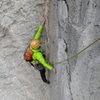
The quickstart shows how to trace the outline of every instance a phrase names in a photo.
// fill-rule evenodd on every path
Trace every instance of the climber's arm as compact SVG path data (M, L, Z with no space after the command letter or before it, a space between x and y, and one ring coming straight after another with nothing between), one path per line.
M41 53L38 53L36 59L45 67L50 70L54 69L53 68L53 66L49 65L45 60L45 59Z
M52 66L47 63L46 63L45 59L44 61L40 61L41 64L48 69L51 70L55 73L56 73L56 69Z
M52 68L54 67L45 62L41 62L42 65L48 69L50 70L54 69Z
M40 25L37 32L34 37L34 39L39 39L40 38L42 33L43 27L44 26Z
M45 60L44 58L37 60L45 67L50 70L54 69L53 68L53 66L49 65Z
M46 21L45 17L43 17L42 22L42 23L39 27L37 32L34 37L34 39L39 39L40 38L42 33L43 27L44 26Z

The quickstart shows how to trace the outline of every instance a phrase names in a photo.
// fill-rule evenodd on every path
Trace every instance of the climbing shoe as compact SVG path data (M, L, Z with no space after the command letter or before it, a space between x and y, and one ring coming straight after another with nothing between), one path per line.
M48 81L46 81L47 84L51 84L50 83L49 79Z

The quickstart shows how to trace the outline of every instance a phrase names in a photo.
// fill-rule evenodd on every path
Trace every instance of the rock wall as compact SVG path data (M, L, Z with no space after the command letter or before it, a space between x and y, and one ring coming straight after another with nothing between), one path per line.
M49 87L43 84L38 71L37 71L31 67L25 62L23 58L23 54L30 40L33 36L35 32L40 24L42 15L43 15L45 6L46 5L46 13L45 13L48 18L46 26L47 37L45 34L44 36L47 40L47 45L46 49L49 56L48 56L51 63L60 61L75 54L90 43L100 36L100 0L0 0L0 51L1 49L0 58L0 100L57 100L99 100L100 98L100 45L100 41L99 41L78 56L72 59L67 62L64 62L60 64L54 65L57 69L57 73L50 72L50 79L51 83ZM49 7L49 14L48 11L48 5ZM47 4L49 1L49 5Z
M30 40L33 36L35 32L40 24L43 13L44 0L0 0L0 52L1 50L0 55L0 100L44 100L44 89L43 84L38 71L37 71L32 67L25 62L23 58L23 56L24 52L27 47Z
M49 17L49 38L50 46L49 44L50 60L52 62L58 62L62 60L75 54L93 41L97 38L100 37L100 1L98 0L51 0L50 4ZM50 76L50 80L51 80L49 100L99 100L100 98L100 48L100 41L99 41L92 46L79 55L79 56L72 59L67 62L62 63L57 65L53 65L57 68L57 73L56 75L52 73Z

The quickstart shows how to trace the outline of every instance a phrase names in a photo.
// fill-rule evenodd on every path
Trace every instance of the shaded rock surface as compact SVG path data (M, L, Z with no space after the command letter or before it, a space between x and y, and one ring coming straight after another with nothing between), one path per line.
M50 56L50 61L53 62L58 62L68 57L72 56L89 44L97 38L99 37L100 38L100 0L51 0L50 4L49 21L49 28ZM100 40L99 41L82 53L79 56L72 59L67 62L62 63L54 66L57 68L57 73L56 75L52 74L50 78L51 79L50 94L49 100L100 100L100 50Z

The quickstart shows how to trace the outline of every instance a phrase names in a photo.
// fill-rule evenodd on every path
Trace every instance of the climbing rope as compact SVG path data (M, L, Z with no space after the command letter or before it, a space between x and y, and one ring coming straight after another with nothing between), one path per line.
M72 56L67 58L68 59L65 59L59 62L53 62L53 64L59 64L70 60L81 54L81 53L87 49L98 41L100 40L100 38L98 38L95 40L87 46L85 47L77 53L76 54Z
M77 53L74 55L70 57L68 57L68 58L63 60L59 62L53 62L53 64L59 64L70 60L81 54L81 53L87 49L95 43L100 40L100 38L98 38L95 40L87 46L85 47ZM48 19L49 5L49 0L45 0L45 3L44 8L45 6L44 11L44 15L46 18L47 19ZM46 24L46 26L45 24L47 39L48 37L48 20ZM45 43L46 51L48 49L48 45L49 41L45 39ZM46 54L49 54L47 52L46 52ZM48 42L48 43L47 44L47 42ZM47 55L46 55L46 56L47 56Z

